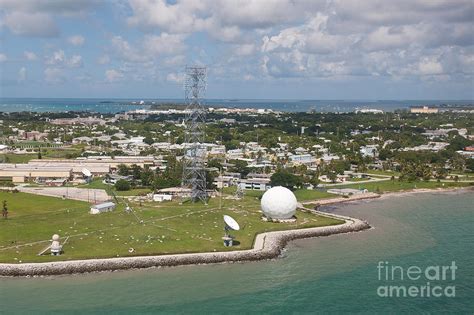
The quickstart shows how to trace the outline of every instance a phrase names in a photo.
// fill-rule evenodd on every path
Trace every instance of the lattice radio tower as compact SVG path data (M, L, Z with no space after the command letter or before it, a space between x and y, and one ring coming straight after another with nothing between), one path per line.
M183 162L182 188L189 188L191 191L190 198L192 202L200 201L207 203L206 180L206 150L204 146L205 132L204 134L206 110L203 106L203 99L206 88L206 67L191 66L186 68L185 89L185 99L187 112L185 122L185 148Z

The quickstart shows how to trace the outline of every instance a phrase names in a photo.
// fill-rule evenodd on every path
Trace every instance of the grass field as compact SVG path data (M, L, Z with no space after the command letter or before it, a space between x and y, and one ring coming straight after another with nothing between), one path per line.
M378 175L393 176L398 177L400 174L400 172L393 171L387 170L386 171L382 170L369 170L365 172L363 173L365 173L373 175Z
M114 193L118 196L134 196L147 194L147 193L151 192L151 189L147 188L137 188L131 189L128 191L116 191L113 185L109 185L102 182L103 178L97 178L90 182L91 183L76 186L76 187L81 188L100 189L104 189L110 195Z
M80 155L81 152L80 149L71 147L72 148L57 148L47 147L42 149L42 158L46 159L49 158L67 158L71 156ZM24 163L28 163L30 160L38 158L38 152L31 152L33 153L21 154L16 154L12 153L0 154L0 163L2 162L15 163L19 164Z
M21 164L22 163L29 163L27 162L33 159L35 159L39 156L36 154L13 154L8 153L4 154L0 154L0 162L11 163Z
M366 189L371 192L390 192L407 190L416 189L428 189L441 188L460 187L464 187L469 186L469 183L453 182L449 182L439 183L435 181L431 181L425 182L426 181L408 182L401 182L397 180L386 180L388 181L372 182L374 183L350 184L336 187L339 188L347 188Z
M306 201L318 199L334 197L335 196L324 191L313 190L301 189L296 189L294 193L298 201ZM259 198L263 195L265 191L255 190L245 190L245 196L250 197L254 197ZM229 187L223 189L224 193L231 194L235 193L236 187Z
M82 202L18 193L0 192L0 201L7 200L10 214L8 220L0 219L0 262L7 263L32 262L125 256L232 250L247 249L251 248L256 234L268 231L341 224L342 221L298 211L296 223L274 223L262 221L258 197L248 196L240 201L223 198L221 210L218 199L211 199L208 205L187 203L181 206L176 202L134 204L130 204L134 210L134 214L125 212L123 203L119 205L115 211L96 215L89 214L89 204ZM237 246L226 248L222 245L223 227L222 217L225 213L233 216L240 224L242 230L232 233L236 238ZM71 236L64 248L64 255L57 257L35 255L48 244L53 233L59 233L63 242L66 236ZM128 253L132 247L134 252Z

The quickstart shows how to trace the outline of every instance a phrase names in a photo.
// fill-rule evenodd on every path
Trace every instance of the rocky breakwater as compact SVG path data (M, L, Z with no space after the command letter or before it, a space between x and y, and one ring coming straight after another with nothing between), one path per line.
M297 239L324 236L335 234L353 232L364 230L371 227L368 223L357 219L336 215L329 215L325 213L319 213L321 214L344 220L344 223L337 225L293 230L269 232L257 235L252 249L224 252L212 252L202 253L147 256L81 260L71 261L63 261L43 263L0 264L0 276L43 276L94 272L157 267L234 262L252 261L270 259L278 257L283 249L289 241Z

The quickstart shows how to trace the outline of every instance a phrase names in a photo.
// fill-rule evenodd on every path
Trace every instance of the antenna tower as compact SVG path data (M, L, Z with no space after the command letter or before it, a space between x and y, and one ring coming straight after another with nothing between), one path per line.
M186 67L185 90L186 113L185 126L185 147L183 161L183 166L182 187L191 189L190 198L192 202L201 201L207 204L206 179L206 171L205 167L206 159L206 150L203 144L205 139L205 132L204 134L206 110L203 105L203 99L206 88L206 76L207 70L205 67L192 66Z

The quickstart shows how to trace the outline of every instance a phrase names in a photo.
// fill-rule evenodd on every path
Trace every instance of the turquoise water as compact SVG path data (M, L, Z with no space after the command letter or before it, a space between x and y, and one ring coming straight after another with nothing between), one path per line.
M0 309L6 313L78 313L97 314L108 313L119 314L176 313L216 314L229 313L368 313L418 312L472 314L474 307L474 196L472 192L412 194L341 206L326 210L366 219L376 228L363 232L297 241L292 243L281 259L261 262L182 267L31 279L0 279ZM458 267L455 280L440 284L456 286L456 297L425 298L397 297L378 297L377 288L388 283L378 280L377 265L378 261L387 261L393 265L426 267L430 265L449 265L453 260ZM414 282L396 281L389 284L410 285ZM425 280L415 283L423 286Z
M393 111L397 109L409 108L410 106L431 105L451 104L462 105L472 105L472 100L266 100L262 99L254 100L247 99L241 100L235 99L231 100L227 99L208 99L204 102L209 106L220 107L253 108L265 108L289 112L303 112L311 110L319 112L351 112L357 109L367 108L380 109L386 111ZM103 113L114 113L150 107L146 105L132 105L131 102L140 102L141 99L103 99L81 98L0 98L0 112L13 112L22 111L45 112L84 111ZM182 103L184 99L143 99L147 103Z

